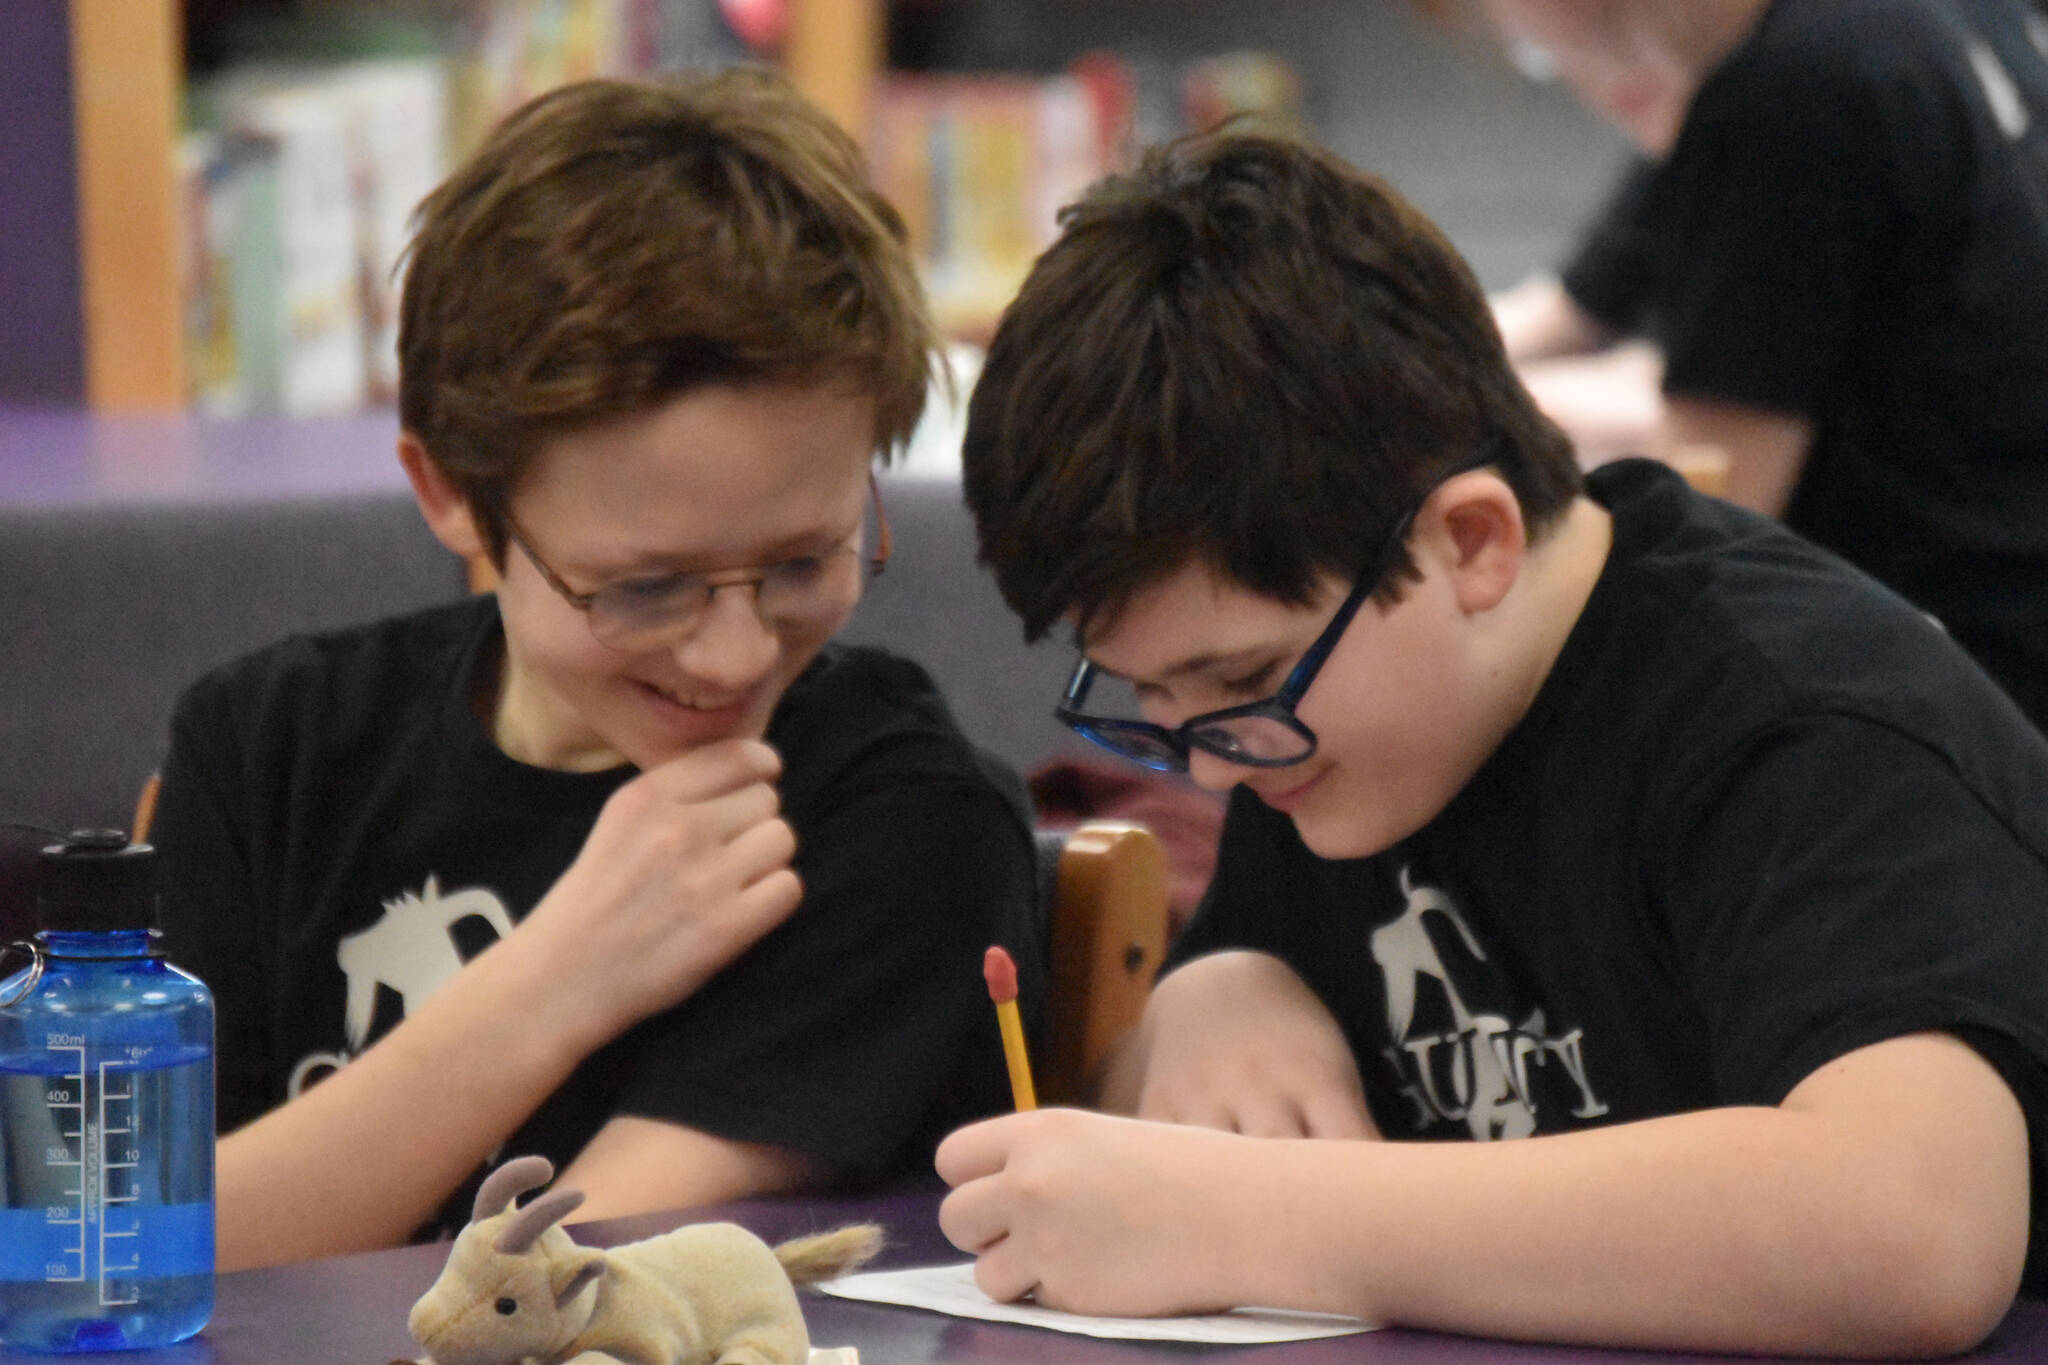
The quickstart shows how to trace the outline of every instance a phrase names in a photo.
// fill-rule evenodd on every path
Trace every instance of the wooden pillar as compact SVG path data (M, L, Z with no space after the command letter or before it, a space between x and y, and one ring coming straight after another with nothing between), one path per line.
M885 42L885 0L793 0L783 66L793 83L856 138L865 139L871 92L883 66Z
M70 0L71 68L78 175L78 234L87 400L92 407L114 409L175 409L185 403L177 165L182 54L177 0Z

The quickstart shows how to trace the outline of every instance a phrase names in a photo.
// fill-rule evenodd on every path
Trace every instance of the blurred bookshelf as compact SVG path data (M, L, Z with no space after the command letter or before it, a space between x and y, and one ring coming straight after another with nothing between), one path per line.
M32 305L5 319L0 402L79 404L96 410L323 415L376 406L392 396L395 264L412 206L497 117L535 93L587 75L635 75L748 60L779 61L799 86L848 126L861 127L883 51L881 0L166 0L5 0L0 33L18 65L0 104L17 137L0 155L11 182L0 281L34 285Z
M186 128L178 147L186 397L198 411L216 415L328 416L395 401L399 267L414 207L505 112L550 88L580 79L722 64L753 56L737 33L719 23L713 0L421 0L369 7L358 0L268 6L244 0L205 25L187 26Z
M75 171L81 403L96 410L184 410L206 415L327 416L390 403L395 393L396 266L413 206L504 111L557 84L595 74L645 74L768 59L864 141L879 185L904 214L942 325L955 338L981 341L1056 226L1056 210L1102 174L1128 164L1137 146L1247 110L1299 123L1304 117L1300 77L1282 56L1239 46L1169 55L1108 44L1061 50L1071 4L1055 0L768 0L10 0L0 36L34 11L61 15L66 37ZM986 48L969 27L995 11L1041 39L1027 60L953 68L948 51ZM1108 0L1145 23L1172 26L1176 6L1152 0ZM0 403L23 398L0 373Z
M1098 178L1129 166L1141 146L1176 132L1207 127L1242 113L1296 126L1302 121L1299 79L1284 61L1269 53L1242 51L1201 56L1169 67L1137 63L1110 49L1080 51L1049 75L1020 71L917 71L888 66L878 76L867 119L866 146L877 184L900 210L920 259L936 317L948 334L971 342L985 340L1034 260L1056 233L1058 211Z

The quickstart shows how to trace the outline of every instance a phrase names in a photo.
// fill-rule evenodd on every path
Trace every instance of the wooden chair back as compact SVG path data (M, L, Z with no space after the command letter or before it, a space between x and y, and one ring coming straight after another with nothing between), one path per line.
M1146 828L1126 821L1089 821L1067 833L1039 832L1043 850L1058 852L1048 878L1050 973L1045 1054L1036 1065L1038 1097L1046 1104L1086 1103L1116 1041L1138 1022L1165 951L1168 934L1166 859L1158 839Z

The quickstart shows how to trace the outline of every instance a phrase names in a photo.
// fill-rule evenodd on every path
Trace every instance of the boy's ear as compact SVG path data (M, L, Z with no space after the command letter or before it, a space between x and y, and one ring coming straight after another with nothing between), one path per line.
M1447 482L1437 493L1422 520L1433 525L1460 609L1469 615L1487 612L1499 604L1516 582L1526 561L1527 530L1517 498L1503 479L1481 470Z
M454 485L428 453L423 443L413 433L401 431L397 443L397 453L427 525L442 545L472 562L484 556L486 545L468 501Z

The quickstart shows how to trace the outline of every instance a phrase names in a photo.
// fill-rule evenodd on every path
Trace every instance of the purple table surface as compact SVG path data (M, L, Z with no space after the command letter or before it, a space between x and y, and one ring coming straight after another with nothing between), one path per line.
M1244 1365L1619 1365L1627 1361L1690 1365L1757 1358L1514 1344L1396 1329L1308 1342L1239 1348L1107 1341L1022 1327L955 1319L924 1311L840 1300L807 1291L803 1304L814 1344L858 1346L863 1365L1037 1365L1048 1360L1080 1365L1156 1365L1174 1358L1242 1361ZM382 1365L418 1354L405 1328L406 1312L437 1276L447 1256L446 1245L425 1245L221 1276L214 1319L200 1338L157 1351L67 1356L79 1365ZM675 1215L648 1215L578 1226L573 1235L587 1244L612 1245L664 1231L680 1222L732 1219L774 1242L856 1221L877 1221L888 1229L889 1244L875 1268L937 1263L960 1259L936 1229L938 1191L933 1188L857 1199L785 1198L750 1201ZM2048 1303L2022 1301L1981 1349L1960 1360L2008 1364L2048 1361Z
M56 506L101 501L219 501L315 497L406 489L404 475L394 452L398 426L395 412L385 409L337 418L289 419L274 417L213 418L184 414L138 415L92 413L70 409L0 406L0 504Z

